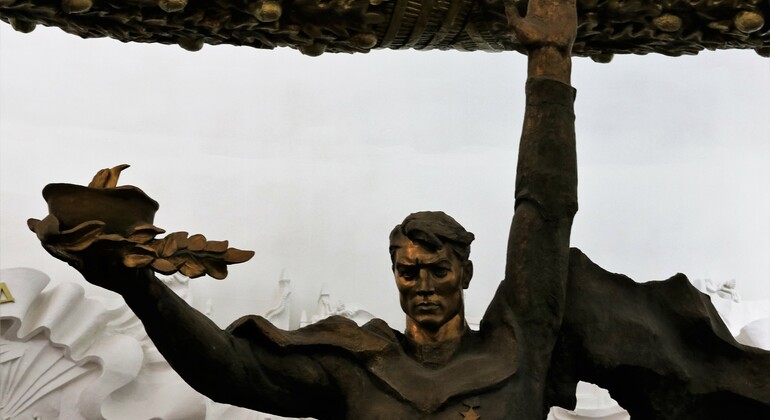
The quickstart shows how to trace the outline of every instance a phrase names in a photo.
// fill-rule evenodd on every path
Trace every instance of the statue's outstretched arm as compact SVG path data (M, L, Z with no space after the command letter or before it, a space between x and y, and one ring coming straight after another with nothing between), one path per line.
M223 279L227 274L227 265L247 261L254 253L228 247L228 241L207 241L203 235L188 236L187 232L174 232L159 240L154 236L165 231L151 224L159 204L135 186L117 186L118 177L127 164L99 171L88 187L69 184L50 184L42 191L50 212L43 220L31 219L27 223L50 254L76 268L88 282L120 294L144 325L149 336L173 368L195 389L217 401L288 416L329 418L338 395L325 371L313 356L278 347L268 340L251 340L221 329L204 315L190 306L153 275L155 271L169 275L177 271L193 278L206 274ZM295 395L302 395L304 404L291 404Z
M221 329L203 314L191 307L157 278L149 268L129 269L116 264L109 269L103 268L110 263L100 262L98 269L92 264L81 270L89 281L119 292L133 312L141 319L149 336L169 363L193 388L216 401L282 415L302 417L312 416L324 418L324 409L333 407L336 400L326 372L309 355L293 354L270 347L268 343L258 343L235 336ZM302 394L303 404L286 404L297 396Z

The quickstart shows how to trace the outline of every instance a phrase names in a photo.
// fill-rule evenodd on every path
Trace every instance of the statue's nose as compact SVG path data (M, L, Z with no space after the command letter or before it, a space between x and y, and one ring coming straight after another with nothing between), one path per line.
M430 275L426 269L421 269L417 281L417 291L418 295L430 295L434 293L434 283Z

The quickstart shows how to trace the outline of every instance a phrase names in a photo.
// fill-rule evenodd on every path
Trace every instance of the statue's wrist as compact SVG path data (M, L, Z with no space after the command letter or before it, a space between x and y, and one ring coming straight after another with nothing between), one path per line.
M553 46L541 46L529 50L528 55L528 76L533 77L546 78L556 80L569 85L571 81L571 57L569 51Z
M150 269L144 268L138 269L130 269L122 272L115 280L112 285L112 290L121 295L127 300L137 296L142 296L147 294L151 284L155 279L154 273Z

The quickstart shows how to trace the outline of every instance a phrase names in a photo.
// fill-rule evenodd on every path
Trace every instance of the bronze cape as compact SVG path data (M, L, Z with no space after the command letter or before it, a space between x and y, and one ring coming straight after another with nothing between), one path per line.
M696 290L682 274L666 280L639 284L622 275L605 272L577 249L571 250L566 312L552 364L561 372L549 382L550 405L573 407L577 380L589 381L608 388L613 396L635 419L664 418L718 419L731 418L767 418L770 413L770 399L767 376L770 371L770 353L739 344L734 340L711 304L708 296ZM331 414L328 418L406 418L455 419L473 403L476 414L489 419L516 418L517 406L530 397L510 392L526 377L516 374L518 344L514 336L499 335L493 338L484 330L467 334L453 362L438 368L425 368L406 355L404 336L377 318L361 327L342 317L333 317L296 331L279 330L261 317L249 316L236 321L227 329L235 336L269 347L287 356L300 354L324 366L325 370L357 391L349 396L344 411ZM253 383L253 396L262 394L265 383ZM297 395L301 413L310 408L302 395ZM497 295L489 309L493 311L501 309ZM258 368L245 364L243 368L251 370ZM248 401L239 401L240 405L250 406Z

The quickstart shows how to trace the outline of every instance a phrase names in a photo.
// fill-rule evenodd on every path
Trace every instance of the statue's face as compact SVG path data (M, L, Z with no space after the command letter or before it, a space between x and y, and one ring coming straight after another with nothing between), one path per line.
M400 296L401 306L406 315L422 328L432 331L436 331L447 322L463 312L463 289L468 287L472 273L470 262L461 260L446 246L438 251L431 251L407 239L403 239L394 256L394 273Z

